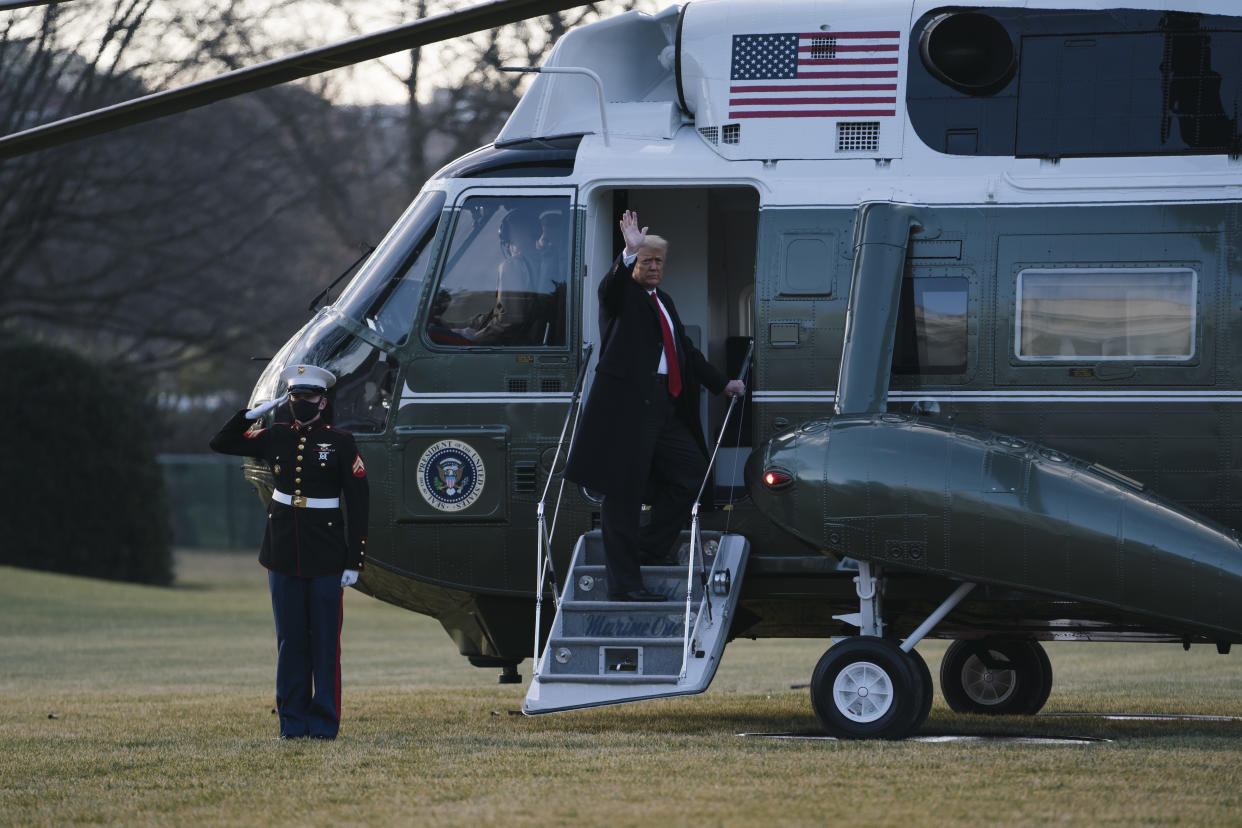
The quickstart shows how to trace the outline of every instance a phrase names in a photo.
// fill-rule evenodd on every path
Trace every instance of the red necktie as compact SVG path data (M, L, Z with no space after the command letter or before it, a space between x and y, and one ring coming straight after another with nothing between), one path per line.
M648 293L653 303L662 328L663 343L668 373L668 385L669 393L675 397L679 396L682 386L677 352L674 346L672 332L668 321L654 292Z

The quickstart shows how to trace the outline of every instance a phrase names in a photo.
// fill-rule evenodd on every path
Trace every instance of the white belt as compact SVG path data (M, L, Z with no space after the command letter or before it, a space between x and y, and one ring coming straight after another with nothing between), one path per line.
M272 494L272 500L283 504L301 508L313 508L322 509L339 508L340 498L310 498L299 496L292 496L275 489Z

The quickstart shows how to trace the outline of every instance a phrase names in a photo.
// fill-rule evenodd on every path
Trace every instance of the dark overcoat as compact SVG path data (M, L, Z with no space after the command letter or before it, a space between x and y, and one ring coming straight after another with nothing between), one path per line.
M601 348L592 386L584 408L581 424L571 448L564 476L570 480L603 495L643 492L649 472L640 449L642 424L649 396L662 388L650 380L658 368L664 340L657 309L644 288L632 279L632 268L625 267L620 255L598 289L600 316ZM683 386L675 405L677 416L685 423L706 457L708 451L700 423L700 387L705 387L716 395L723 391L728 381L724 374L712 366L688 338L671 297L661 289L656 292L672 319Z
M268 505L268 517L259 562L271 571L295 577L318 577L364 568L369 511L369 489L364 465L351 434L334 428L320 420L304 426L294 423L277 423L268 428L247 431L253 422L245 419L243 410L234 415L211 441L210 447L217 452L265 460L272 469L276 489L286 494L319 499L340 498L345 509L300 507L271 500ZM348 518L348 540L346 532L346 514Z

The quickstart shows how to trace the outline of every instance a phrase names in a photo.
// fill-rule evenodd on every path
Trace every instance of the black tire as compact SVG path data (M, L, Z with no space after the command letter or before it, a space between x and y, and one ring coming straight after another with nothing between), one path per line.
M1024 642L1032 652L1039 664L1041 673L1041 685L1038 692L1034 693L1025 712L1029 715L1035 715L1041 710L1048 700L1053 684L1053 670L1048 656L1045 650L1038 641L1031 641Z
M819 660L811 679L811 702L817 716L829 735L844 739L902 739L911 732L923 700L922 680L916 674L914 663L894 642L874 637L854 637L834 645Z
M916 679L921 683L921 698L919 707L911 724L910 733L918 731L927 719L934 700L934 689L930 670L924 658L914 649L905 654L913 666Z
M940 670L941 690L951 709L960 713L999 715L1029 715L1038 710L1050 689L1050 681L1045 681L1045 671L1038 651L1030 646L1032 642L1017 640L986 639L979 641L955 641L946 651Z

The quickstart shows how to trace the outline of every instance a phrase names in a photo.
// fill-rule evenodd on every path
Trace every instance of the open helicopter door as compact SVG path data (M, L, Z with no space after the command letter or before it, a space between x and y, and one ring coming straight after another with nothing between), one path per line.
M601 533L597 529L579 537L559 598L556 616L546 641L537 641L537 664L522 708L527 715L704 692L715 675L733 621L750 547L746 538L726 531L683 532L675 565L642 567L645 586L668 597L668 601L642 604L609 601ZM592 196L596 244L585 245L591 254L583 324L590 331L595 312L593 288L617 250L616 218L626 209L636 210L641 224L670 239L666 286L690 337L709 360L736 376L746 358L733 347L751 331L750 304L754 295L754 245L759 196L751 187L728 187L658 187L596 191ZM728 423L740 422L745 406L730 407L724 398L712 398L712 405L703 407L709 447L723 428L730 451L749 451L749 434L743 441ZM717 460L700 496L704 511L745 490L727 486L722 500ZM547 605L553 592L540 589Z

